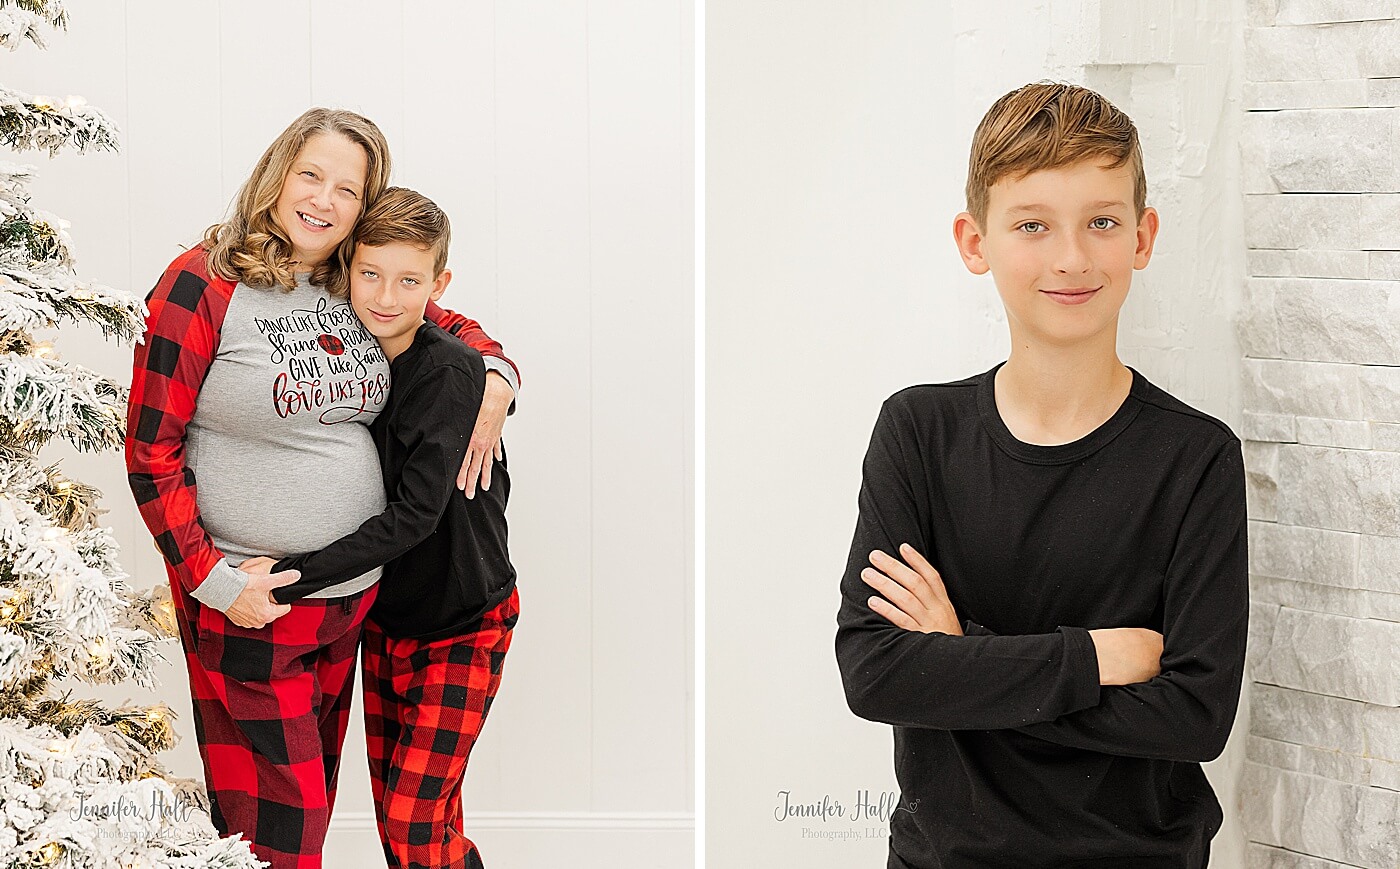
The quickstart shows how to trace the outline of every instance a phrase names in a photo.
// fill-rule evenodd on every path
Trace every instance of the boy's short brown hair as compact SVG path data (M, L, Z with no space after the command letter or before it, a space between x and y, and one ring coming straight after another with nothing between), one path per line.
M450 222L445 212L430 199L415 191L404 187L390 187L384 191L360 219L353 234L355 244L378 247L393 243L408 243L434 253L433 278L439 276L446 266L451 237ZM341 273L348 276L350 268L348 262ZM348 288L348 280L341 288Z
M1130 118L1095 91L1069 84L1041 82L1023 86L997 99L980 122L973 137L966 188L967 209L980 227L985 225L990 187L1008 176L1020 177L1038 170L1059 168L1087 160L1106 159L1111 169L1129 165L1134 177L1134 203L1136 216L1141 217L1146 204L1146 182L1138 133Z

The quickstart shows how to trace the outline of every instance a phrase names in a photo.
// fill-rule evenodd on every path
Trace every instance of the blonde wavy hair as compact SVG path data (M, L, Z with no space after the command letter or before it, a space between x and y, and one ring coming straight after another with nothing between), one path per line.
M367 159L367 176L360 214L371 207L387 186L392 166L388 146L380 129L371 120L351 111L313 107L291 123L269 146L238 193L231 217L208 228L202 242L208 253L208 266L212 272L228 280L240 281L252 287L294 289L297 284L291 266L292 245L285 230L278 225L272 214L288 171L307 140L317 134L337 133L364 148ZM343 285L339 272L352 255L355 235L352 231L334 252L312 270L311 284L327 287Z

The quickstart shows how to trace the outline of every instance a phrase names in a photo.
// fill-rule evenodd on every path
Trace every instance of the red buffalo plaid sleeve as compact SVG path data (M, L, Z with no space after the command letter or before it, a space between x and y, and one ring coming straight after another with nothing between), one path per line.
M489 336L475 320L441 307L430 301L426 309L426 318L478 351L485 359L488 371L494 369L499 371L503 376L514 374L505 378L517 392L520 382L518 366L504 354L501 344ZM493 358L500 360L509 366L509 372L500 371L500 365L493 365Z
M205 251L197 246L172 262L146 300L149 311L144 341L135 348L125 445L125 455L130 487L143 518L158 547L186 591L193 592L223 557L204 528L197 504L196 482L192 470L185 464L184 431L195 410L197 396L216 351L223 321L233 289L233 282L210 276L205 264Z

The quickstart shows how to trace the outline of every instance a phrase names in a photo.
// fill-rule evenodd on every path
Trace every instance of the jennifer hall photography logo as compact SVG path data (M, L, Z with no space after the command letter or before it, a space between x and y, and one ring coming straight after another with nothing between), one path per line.
M122 830L121 822L145 822L152 825L162 822L183 824L189 822L194 812L202 810L197 804L167 793L160 789L152 789L149 795L149 801L123 794L111 801L99 801L82 792L78 792L78 803L69 810L71 820L99 820L113 822L113 830L104 832L108 835L131 835L130 831Z
M878 792L873 798L870 790L856 790L855 800L847 805L827 794L814 801L802 801L794 797L790 790L779 790L773 814L777 822L800 828L800 837L804 839L839 841L850 841L876 838L883 839L889 837L889 821L895 812L917 812L918 800L902 803L895 791Z

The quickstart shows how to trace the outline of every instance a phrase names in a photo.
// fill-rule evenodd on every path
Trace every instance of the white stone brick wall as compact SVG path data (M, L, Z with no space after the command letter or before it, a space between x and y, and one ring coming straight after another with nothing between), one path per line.
M1250 869L1308 869L1400 866L1400 3L1395 0L1250 0L1246 32L1244 170L1248 281L1240 337L1246 354L1243 417L1251 524L1252 611L1250 632L1251 716L1242 796Z

